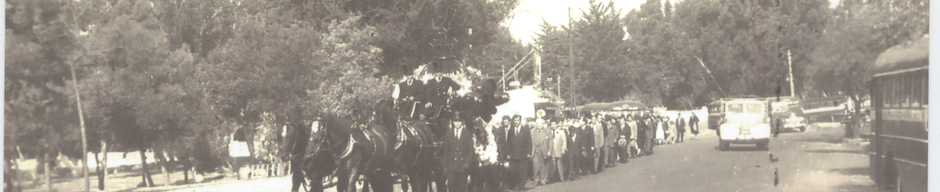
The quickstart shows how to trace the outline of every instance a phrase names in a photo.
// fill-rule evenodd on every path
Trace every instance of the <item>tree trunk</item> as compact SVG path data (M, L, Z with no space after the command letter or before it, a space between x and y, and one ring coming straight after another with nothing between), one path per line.
M142 174L142 181L144 186L146 187L150 187L154 186L154 184L151 176L149 172L149 168L146 162L145 149L141 147L139 150L140 160L141 158Z
M170 163L167 157L162 152L158 153L157 151L154 151L155 158L157 158L159 162L162 166L161 167L161 171L164 177L164 186L169 186L172 184L171 183L168 171L170 164Z
M854 110L853 111L854 115L852 119L854 125L853 128L854 129L853 133L852 138L858 138L859 134L859 131L861 131L861 124L862 122L860 116L861 118L861 105L860 98L856 95L852 97L854 102L853 103Z
M96 166L95 170L98 178L98 189L102 191L104 190L103 185L104 187L104 179L102 169L102 162L100 158L99 160L99 156L98 153L95 153L94 156L96 162Z
M183 182L184 184L188 184L188 179L190 166L189 165L185 165L187 166L184 166L184 178Z
M163 174L165 180L164 185L165 186L170 186L170 178L168 173L167 170L168 163L165 161L161 163L164 165L160 167Z
M98 165L100 169L99 174L99 190L105 190L105 183L108 174L107 157L108 150L106 141L102 140L101 143L101 151L102 157ZM96 160L98 160L98 156L96 153Z
M51 181L51 172L50 162L51 164L50 158L48 153L44 153L42 162L44 167L44 178L47 189L47 191L53 191L53 189Z
M249 153L249 161L253 162L255 155L256 152L254 146L254 131L252 126L251 128L251 123L246 123L242 126L244 126L244 134Z

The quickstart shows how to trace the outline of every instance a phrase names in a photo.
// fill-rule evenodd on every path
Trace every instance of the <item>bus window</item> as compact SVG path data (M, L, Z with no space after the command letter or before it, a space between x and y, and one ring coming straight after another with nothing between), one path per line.
M920 79L923 83L921 85L923 88L921 92L921 97L923 100L922 104L923 103L926 108L927 104L927 100L928 102L930 100L928 95L927 88L931 87L926 85L929 83L930 83L930 78L926 78L928 77L928 74L924 74L924 77Z
M896 77L890 77L886 79L889 83L887 96L888 96L887 104L888 103L890 107L898 107L897 104L898 104L897 99L897 92L898 85L897 87L898 78Z
M881 103L882 103L884 107L891 107L891 101L890 103L891 97L891 91L890 91L892 86L891 82L889 78L885 78L882 82L881 80L882 99Z
M911 103L912 85L913 76L903 76L903 83L901 87L903 92L901 93L902 97L901 103L902 107L911 107Z
M910 94L911 94L911 107L920 107L921 99L922 99L921 94L922 85L921 85L923 81L921 80L925 77L921 74L916 74L918 75L913 75L911 87L912 91Z

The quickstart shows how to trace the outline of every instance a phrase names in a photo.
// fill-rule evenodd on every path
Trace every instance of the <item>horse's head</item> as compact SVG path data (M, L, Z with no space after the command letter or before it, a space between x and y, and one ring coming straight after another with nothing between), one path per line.
M387 99L382 99L374 106L372 112L370 121L376 124L381 125L388 128L393 128L391 129L397 128L396 124L399 120L399 116L394 108L394 105L391 100Z

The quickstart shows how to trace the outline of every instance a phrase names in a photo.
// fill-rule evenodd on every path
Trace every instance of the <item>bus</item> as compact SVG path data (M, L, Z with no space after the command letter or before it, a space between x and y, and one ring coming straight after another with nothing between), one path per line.
M708 112L708 129L713 130L717 130L720 120L723 115L723 103L725 103L721 100L718 100L708 104L707 106Z
M872 134L868 151L870 161L870 176L873 181L884 188L900 191L927 191L928 181L928 136L927 118L928 110L928 53L929 41L926 35L919 39L890 48L880 55L872 68L873 74L869 85L870 89L871 104L873 111Z
M817 98L805 99L800 102L801 104L803 114L809 123L826 122L841 122L843 118L847 115L846 110L850 103L848 97L844 96L835 96L831 97Z

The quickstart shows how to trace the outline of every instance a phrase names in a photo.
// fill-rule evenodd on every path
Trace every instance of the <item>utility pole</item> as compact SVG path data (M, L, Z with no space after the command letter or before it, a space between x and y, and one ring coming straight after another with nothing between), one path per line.
M568 70L570 80L569 91L569 95L573 100L572 104L578 104L577 99L575 96L575 83L576 79L574 71L575 71L574 67L573 46L574 46L572 38L572 30L573 30L572 26L573 24L571 18L571 7L568 7L568 17L569 21L568 26L569 53L568 61L569 63L569 72Z
M787 58L788 56L788 71L790 87L791 97L795 97L795 91L794 80L792 70L792 59L790 50L788 48Z
M84 122L82 103L78 89L79 87L75 73L75 63L79 60L77 59L71 63L70 68L71 73L74 85L73 89L75 92L77 103L78 112L80 123L80 128L82 144L82 153L83 151L82 160L82 164L83 174L85 185L85 191L90 191L90 183L88 175L87 146L86 134L85 127L85 120ZM48 169L45 171L49 171Z

